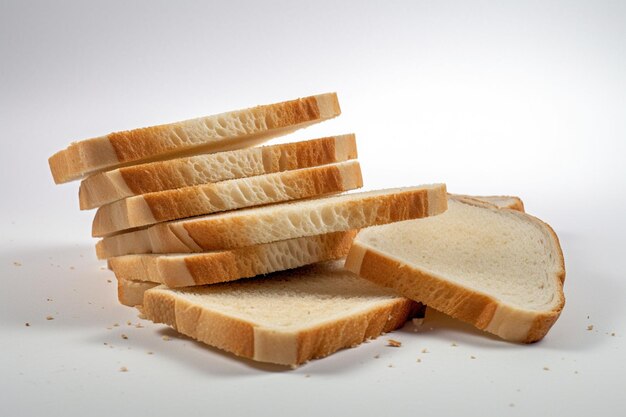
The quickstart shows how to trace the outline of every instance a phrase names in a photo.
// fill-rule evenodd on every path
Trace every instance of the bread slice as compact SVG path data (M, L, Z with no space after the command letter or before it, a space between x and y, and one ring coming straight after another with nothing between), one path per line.
M543 338L560 314L564 304L563 283L565 275L564 260L557 236L547 224L527 214L512 210L492 208L482 205L471 205L451 198L448 210L442 215L418 221L409 221L362 230L355 239L346 261L346 268L375 283L393 289L399 293L510 341L519 342L533 342Z
M230 210L314 197L346 191L362 187L362 176L359 161L354 160L333 164L257 176L146 194L127 198L101 207L97 210L93 223L92 236L100 237L121 231L166 221Z
M123 305L131 307L137 307L142 305L145 291L160 285L157 283L146 281L137 281L118 279L117 281L118 297L118 301Z
M168 324L181 333L212 346L257 361L296 366L312 359L326 356L340 349L353 346L402 326L420 308L418 304L359 278L343 269L340 262L326 263L273 275L266 278L199 287L176 289L159 286L145 292L142 311L145 317L155 322Z
M131 196L217 182L316 166L345 161L357 158L355 134L342 135L298 142L220 152L130 166L92 175L84 179L80 184L79 199L81 209L91 209Z
M294 268L318 262L344 258L348 252L356 231L348 231L315 236L310 236L222 251L216 251L197 254L170 254L164 255L150 254L113 257L108 260L109 266L118 279L159 282L171 287L182 287L226 282Z
M505 208L523 212L525 211L523 201L519 197L513 196L477 196L461 195L453 194L452 197L458 198L468 198L481 201L487 203L491 204L498 208Z
M335 92L241 110L174 123L114 133L104 136L73 143L68 148L53 155L48 161L55 183L62 183L77 179L90 174L133 163L146 162L192 154L221 151L248 147L312 124L338 116L341 112Z
M149 228L107 237L96 243L96 253L100 259L129 254L150 253L185 253L227 249L301 237L357 229L374 225L435 215L445 211L447 204L445 184L364 192L239 210L154 225Z

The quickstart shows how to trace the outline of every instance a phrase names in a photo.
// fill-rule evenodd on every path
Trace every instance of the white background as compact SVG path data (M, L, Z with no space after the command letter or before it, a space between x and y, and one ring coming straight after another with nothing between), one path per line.
M0 415L48 415L332 415L608 415L626 411L624 232L626 169L626 3L617 1L509 2L464 1L350 2L178 2L168 1L43 2L0 0L0 189ZM92 212L78 211L77 184L53 185L46 158L74 141L115 131L188 118L336 90L344 113L340 118L295 134L291 140L355 131L367 189L446 181L451 192L520 195L528 211L551 224L559 234L566 259L566 306L561 317L543 342L528 346L509 344L433 313L418 334L410 326L392 335L403 343L401 348L385 347L387 337L292 370L244 361L200 345L156 324L138 328L135 311L117 304L114 277L95 259L90 231Z

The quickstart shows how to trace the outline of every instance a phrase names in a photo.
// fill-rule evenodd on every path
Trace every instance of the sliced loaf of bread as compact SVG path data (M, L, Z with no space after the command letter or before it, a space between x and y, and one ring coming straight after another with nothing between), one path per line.
M92 236L100 237L123 231L162 222L218 212L293 200L315 197L351 190L362 187L362 176L359 161L353 160L338 163L231 180L210 184L200 185L134 196L100 207L96 212L92 228Z
M328 197L239 210L182 220L157 224L148 228L107 237L96 243L96 253L100 259L129 254L152 253L186 253L235 248L295 238L363 228L374 225L430 216L445 212L447 205L446 187L442 184L382 190Z
M388 290L370 283L343 269L340 261L312 266L273 275L264 279L247 280L234 283L175 289L160 286L147 290L144 295L142 311L145 317L155 322L168 324L181 333L212 346L257 361L296 366L312 359L326 356L340 349L353 346L402 326L412 315L419 312L419 305Z
M354 134L348 134L304 141L206 154L130 166L99 173L86 178L80 183L79 198L81 209L91 209L131 196L186 187L297 169L306 168L349 160L357 158L356 140Z
M62 183L81 178L90 174L126 165L193 154L222 151L252 146L277 136L283 135L309 125L338 116L340 109L336 94L330 93L240 110L174 123L114 133L104 136L73 143L66 149L55 154L49 158L50 169L56 183Z
M547 224L527 214L512 210L495 208L482 204L473 204L452 198L449 202L449 209L442 215L417 221L408 221L362 230L355 239L346 261L346 268L369 280L466 322L509 341L520 342L532 342L542 339L559 316L564 304L563 283L565 275L564 260L557 236Z
M182 287L226 282L294 268L318 262L338 259L346 256L357 231L348 231L315 236L310 236L222 251L207 252L196 254L160 254L128 255L108 259L109 267L115 274L118 279L159 282L171 287Z

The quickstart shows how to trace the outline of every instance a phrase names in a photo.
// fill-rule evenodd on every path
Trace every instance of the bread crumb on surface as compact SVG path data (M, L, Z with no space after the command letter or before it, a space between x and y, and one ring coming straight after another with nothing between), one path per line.
M611 336L616 336L616 333L615 332L611 332Z
M424 347L421 351L421 353L424 353L425 354L430 352L425 348Z
M114 327L119 327L119 324L118 323L114 323L113 326Z
M152 355L155 353L151 351L148 351L147 353L148 355Z
M54 320L54 317L52 316L46 316L46 320Z
M129 337L125 334L121 334L121 338L127 340L128 338Z
M102 267L100 267L100 270L105 270L108 268Z
M134 326L137 328L144 328L144 326L140 323L138 323Z
M476 357L472 355L471 354L470 359L476 359Z
M380 354L377 354L373 357L376 359L380 358Z
M594 325L588 325L587 328L588 331L590 331L594 329Z
M13 265L17 267L22 266L22 263L15 261L14 260Z
M131 327L132 323L131 321L127 321L126 323L129 327L130 325Z
M421 358L417 358L416 362L419 363L423 362L422 361Z
M417 327L421 327L423 325L424 319L425 318L413 318L411 321L413 325L413 326Z
M458 345L454 342L452 342L451 345L453 347L457 347Z
M30 327L30 323L28 322L26 322L25 325L26 327Z
M166 335L164 335L163 337L162 335L162 340L166 341L170 341L171 339L172 338Z
M107 279L107 283L111 283L112 281L113 280Z
M389 364L388 366L389 368L393 368L395 366L393 364Z
M125 366L121 366L123 367L120 367L119 371L122 372L128 372L128 368Z
M388 341L387 346L394 347L401 347L402 345L403 344L399 341L392 339L388 339Z
M47 297L46 301L50 302L54 300L52 298L48 298Z
M544 371L548 371L551 369L549 367L545 366L543 368Z

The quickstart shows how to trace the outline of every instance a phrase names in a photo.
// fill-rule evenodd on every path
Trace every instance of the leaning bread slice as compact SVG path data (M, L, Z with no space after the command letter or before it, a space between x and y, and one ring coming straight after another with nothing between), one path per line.
M222 251L216 251L197 254L172 254L160 255L156 254L130 255L110 258L107 263L118 279L159 282L171 287L182 287L226 282L294 268L318 262L338 259L346 256L356 232L348 231L315 236L311 236Z
M418 221L409 221L362 230L357 236L346 260L346 268L377 284L394 289L399 293L510 341L521 342L532 342L543 338L560 314L564 304L563 283L565 273L563 256L557 236L548 225L533 217L517 211L469 204L451 198L448 210L442 215Z
M178 289L171 289L161 286L145 291L142 312L151 321L168 324L181 333L212 346L257 361L296 366L312 359L326 356L340 349L356 345L402 326L420 308L418 304L359 278L341 267L341 262L331 262L277 274L264 278L233 283Z
M81 182L79 192L80 208L84 210L101 206L131 196L228 180L310 167L345 161L357 158L356 142L354 134L348 134L304 141L206 154L130 166L96 174L86 178Z
M133 163L145 162L185 155L228 150L248 147L312 124L338 116L341 112L336 94L330 93L240 110L168 124L114 133L104 136L73 143L68 148L53 155L48 161L55 183L62 183L77 179L89 174Z
M100 237L128 229L136 228L161 222L212 213L280 202L321 196L350 190L362 187L362 177L359 162L355 160L339 163L238 179L135 196L100 207L97 211L93 222L92 236Z
M129 254L150 253L185 253L227 249L307 236L357 229L369 226L436 215L446 210L447 204L445 184L382 190L328 197L239 210L182 220L157 224L148 228L107 237L98 242L96 246L97 255L100 259Z

